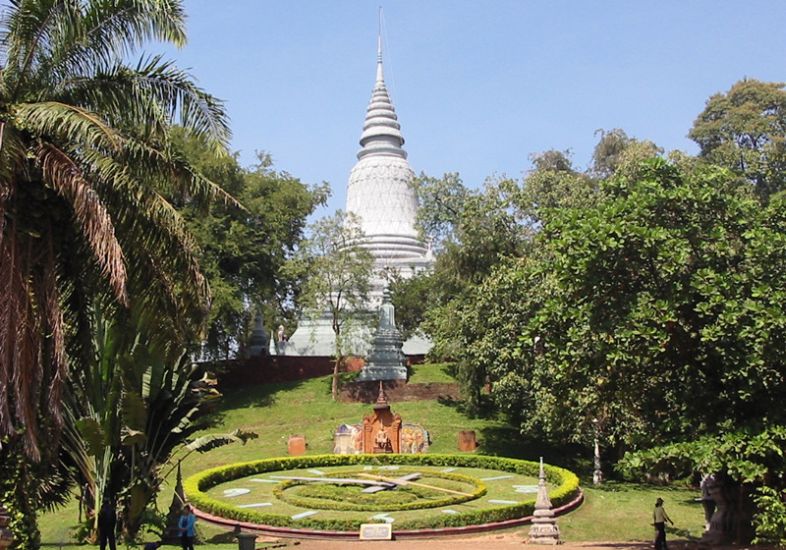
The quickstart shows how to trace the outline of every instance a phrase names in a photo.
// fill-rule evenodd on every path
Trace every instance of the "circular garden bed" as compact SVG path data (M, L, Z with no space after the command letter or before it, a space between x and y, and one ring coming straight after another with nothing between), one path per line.
M538 464L534 462L476 455L388 454L384 455L321 455L270 459L228 465L201 472L187 479L184 484L187 497L205 519L229 525L293 535L327 535L356 534L362 523L392 523L396 536L427 531L431 534L465 532L478 525L484 528L505 527L525 522L533 512L537 486ZM568 470L546 465L545 470L553 506L564 509L579 503L581 496L577 476ZM411 482L373 493L363 492L368 487L357 480L397 480L408 476Z

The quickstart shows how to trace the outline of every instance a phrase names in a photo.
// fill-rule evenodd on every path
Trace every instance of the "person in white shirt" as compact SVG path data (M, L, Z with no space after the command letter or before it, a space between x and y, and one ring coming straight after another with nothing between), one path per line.
M667 550L666 539L665 522L668 521L673 526L674 524L667 514L663 505L664 502L662 498L657 498L653 515L653 524L656 530L655 549L658 550Z

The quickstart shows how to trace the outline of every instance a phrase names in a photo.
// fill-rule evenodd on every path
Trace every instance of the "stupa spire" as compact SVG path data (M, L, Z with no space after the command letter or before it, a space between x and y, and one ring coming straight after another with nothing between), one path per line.
M380 7L380 19L377 46L377 59L375 83L367 110L363 131L360 140L361 149L358 153L356 158L361 159L369 155L379 155L396 156L406 159L407 154L402 148L404 141L393 105L388 93L384 78L381 25L382 17L382 12Z
M377 52L377 64L376 81L375 88L380 85L384 87L383 61L382 52L382 9L380 6L379 11L379 25L378 29Z

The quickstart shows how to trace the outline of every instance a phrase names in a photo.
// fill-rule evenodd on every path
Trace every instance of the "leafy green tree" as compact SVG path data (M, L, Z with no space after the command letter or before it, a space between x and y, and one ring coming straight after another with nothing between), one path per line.
M773 194L786 189L786 91L783 83L764 82L753 79L743 79L732 86L728 92L716 94L709 98L704 109L694 123L689 135L700 146L701 156L709 161L729 168L752 184L758 196L765 202Z
M520 212L519 218L535 230L547 222L549 215L562 209L582 206L590 204L595 200L598 194L598 185L596 180L588 175L577 171L573 166L569 151L551 150L531 156L533 168L527 175L521 187L515 194L512 202Z
M616 467L627 477L638 480L656 477L668 479L689 477L696 472L714 473L718 492L717 497L724 505L719 518L713 518L712 536L715 543L750 542L754 535L757 543L783 544L786 540L786 504L781 497L786 489L786 462L783 451L786 441L786 426L771 426L759 432L735 430L713 436L706 436L655 448L626 454Z
M257 165L241 169L236 157L216 155L203 140L177 135L185 156L207 176L244 205L245 211L216 202L207 209L198 204L187 203L180 208L189 230L199 245L199 263L211 287L211 306L205 333L203 350L213 359L228 358L234 348L244 348L254 307L263 307L266 318L291 319L295 280L288 278L282 270L283 265L294 253L296 245L303 237L307 218L329 195L327 184L309 187L287 173L274 170L270 156L259 152Z
M202 200L228 195L192 168L172 146L170 128L175 119L189 132L202 136L218 151L224 148L229 132L222 104L195 85L190 76L159 56L143 57L132 66L124 60L149 40L182 45L185 41L184 14L180 0L122 0L111 2L76 0L27 0L10 3L3 11L0 65L0 366L0 436L21 432L29 457L40 458L38 403L57 426L63 426L61 397L70 362L83 361L91 328L88 305L97 294L111 296L120 307L132 304L151 313L161 338L186 339L206 310L209 292L196 260L195 247L181 219L162 196L181 194Z
M456 334L466 362L485 365L496 402L520 420L523 430L537 430L564 440L590 441L595 418L601 421L606 441L621 448L652 445L698 434L712 434L729 427L759 426L786 421L778 404L786 378L780 350L784 345L786 319L779 304L785 290L786 266L781 259L786 230L783 224L784 201L775 201L764 211L739 186L731 173L718 168L671 165L652 160L639 179L614 178L604 185L605 200L592 207L566 210L548 223L536 242L541 254L507 262L475 294L475 302L463 308Z
M324 218L314 223L310 229L310 237L303 242L296 256L289 262L287 270L291 277L302 279L301 289L297 298L306 315L316 317L328 314L335 337L335 358L332 382L332 397L337 400L338 392L339 370L347 350L347 345L355 335L366 313L364 308L368 301L374 260L370 252L362 246L364 235L356 217L350 213L339 211L332 216Z
M482 190L468 190L456 174L446 174L442 179L421 177L416 184L421 205L417 218L422 232L439 243L433 275L418 277L395 285L393 297L402 319L413 326L419 324L434 343L432 355L442 358L458 358L462 352L455 336L464 305L471 302L477 288L494 269L506 259L531 254L531 241L552 211L592 202L597 194L597 185L593 179L574 170L567 151L547 151L532 157L534 169L521 184L510 179L488 180ZM462 376L480 383L484 378L481 365L460 363L459 371ZM422 296L426 300L418 301L416 296ZM475 382L469 385L477 390Z
M422 322L431 303L431 293L436 286L433 273L427 272L421 272L409 278L403 278L397 273L392 273L388 278L388 287L391 293L391 300L396 310L396 324L401 333L404 340L408 339L419 330Z

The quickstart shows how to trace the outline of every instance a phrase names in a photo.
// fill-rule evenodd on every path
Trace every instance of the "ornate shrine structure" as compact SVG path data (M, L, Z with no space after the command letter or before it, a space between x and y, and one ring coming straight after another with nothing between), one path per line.
M363 452L372 453L400 453L402 420L400 415L392 412L381 382L380 382L378 399L373 406L373 413L363 418L362 429Z

